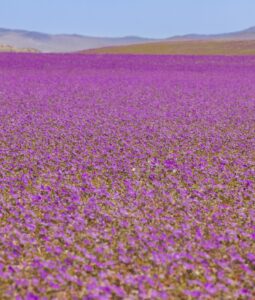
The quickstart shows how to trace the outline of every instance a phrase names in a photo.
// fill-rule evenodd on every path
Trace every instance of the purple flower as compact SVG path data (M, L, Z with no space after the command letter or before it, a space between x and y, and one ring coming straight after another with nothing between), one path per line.
M173 159L168 159L164 161L164 165L167 169L171 169L172 170L176 168L177 166L177 164L175 160Z
M253 56L172 56L55 54L1 53L0 58L0 275L2 297L13 299L19 294L25 299L44 299L48 296L70 299L102 299L123 298L160 299L183 298L202 299L220 297L224 299L252 298L251 286L254 280L254 257L255 221L254 198L255 179L254 156L255 65Z

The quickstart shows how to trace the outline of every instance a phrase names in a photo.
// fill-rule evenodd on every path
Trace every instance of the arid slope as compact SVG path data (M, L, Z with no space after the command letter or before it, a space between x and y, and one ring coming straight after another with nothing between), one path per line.
M144 44L136 45L113 47L109 47L84 51L81 53L94 53L129 54L169 54L178 55L176 54L185 55L255 55L255 40L199 40L197 41L175 41L148 43Z

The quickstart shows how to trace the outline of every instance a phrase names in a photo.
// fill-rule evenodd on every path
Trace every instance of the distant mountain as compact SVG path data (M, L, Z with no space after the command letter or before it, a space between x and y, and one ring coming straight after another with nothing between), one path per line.
M93 37L79 35L73 34L58 34L54 35L37 32L22 30L15 30L0 28L0 44L4 44L9 45L16 48L31 48L36 49L42 52L72 52L94 48L98 48L110 46L124 45L144 43L154 41L151 39L142 38L130 36L130 37L115 38Z
M255 33L255 26L253 27L251 27L241 32L254 33Z
M238 41L247 40L245 41L255 40L255 27L252 27L245 30L229 33L217 34L211 35L191 34L179 36L176 36L164 39L152 39L130 36L117 38L97 37L92 37L75 34L49 34L31 31L21 30L15 30L0 28L0 45L2 44L8 45L18 50L21 49L36 49L41 52L76 52L85 51L91 49L105 48L111 47L153 43L163 43L171 41L178 41L219 40Z
M220 40L224 39L225 40L255 40L255 27L250 27L250 28L240 31L228 33L218 34L205 35L201 34L193 34L174 36L167 39L168 40L181 40L185 41L186 40Z

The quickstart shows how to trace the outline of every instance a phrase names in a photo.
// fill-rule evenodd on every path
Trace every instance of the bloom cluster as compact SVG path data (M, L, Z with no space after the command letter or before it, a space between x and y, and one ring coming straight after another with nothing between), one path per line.
M254 57L94 55L0 54L0 298L21 300L44 299L200 299L255 299L255 61Z

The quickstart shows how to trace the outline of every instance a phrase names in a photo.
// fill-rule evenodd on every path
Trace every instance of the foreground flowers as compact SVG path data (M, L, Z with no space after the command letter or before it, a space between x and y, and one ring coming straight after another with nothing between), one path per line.
M128 56L0 54L0 295L1 299L249 299L255 298L255 80L255 61L253 57Z

